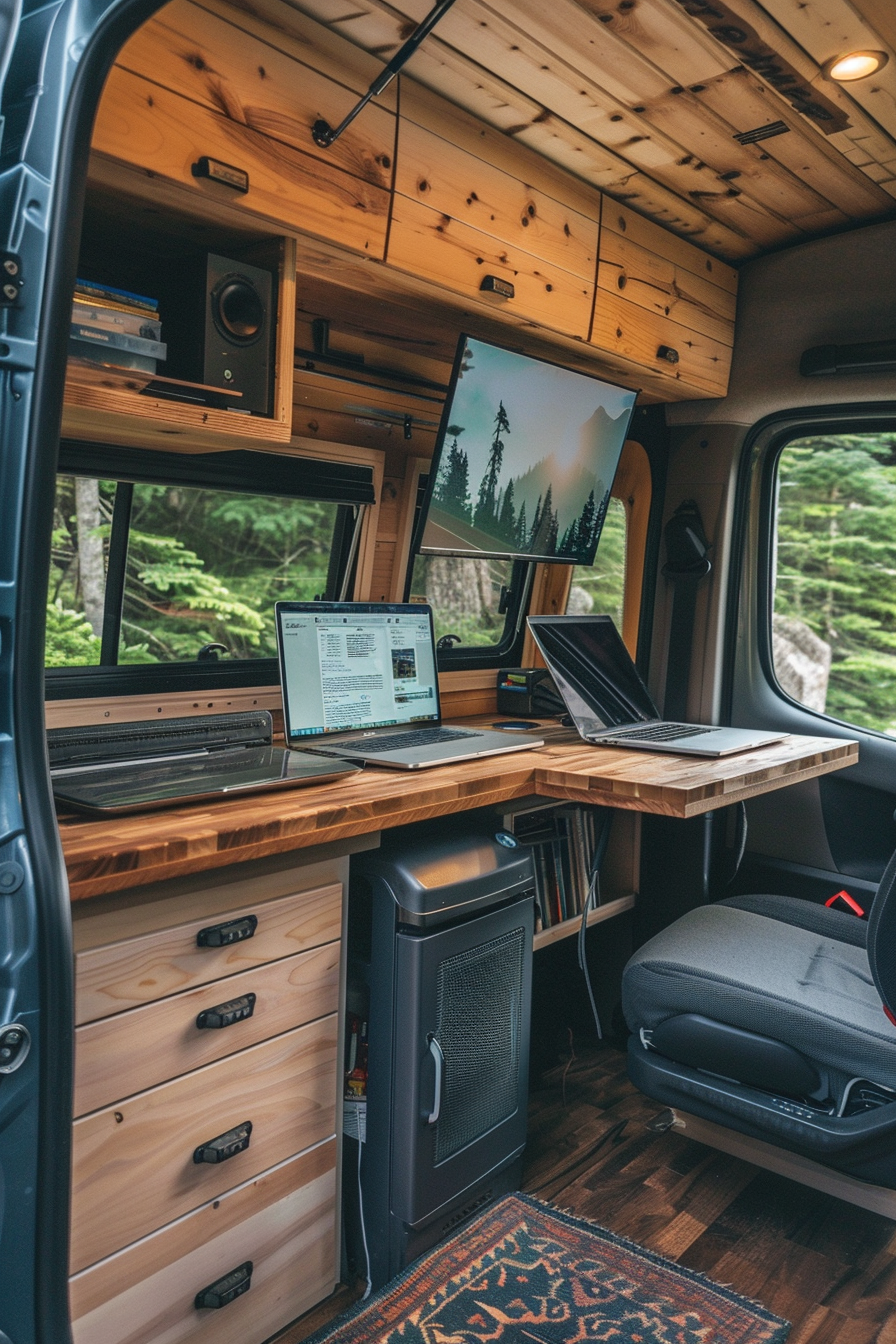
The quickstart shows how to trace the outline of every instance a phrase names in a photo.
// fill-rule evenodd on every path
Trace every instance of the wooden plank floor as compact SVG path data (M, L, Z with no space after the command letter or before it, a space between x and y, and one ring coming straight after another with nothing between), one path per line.
M664 1108L638 1094L627 1081L624 1054L613 1048L576 1047L575 1055L537 1079L530 1096L529 1134L523 1183L527 1191L635 1241L761 1303L793 1324L789 1344L896 1344L896 1224L670 1132L654 1133L647 1125ZM296 1344L347 1307L353 1295L344 1288L278 1339L278 1344Z

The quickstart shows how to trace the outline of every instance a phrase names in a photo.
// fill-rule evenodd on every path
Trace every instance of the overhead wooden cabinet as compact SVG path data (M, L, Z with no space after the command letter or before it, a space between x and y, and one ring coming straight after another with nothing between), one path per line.
M513 318L529 320L569 335L586 337L593 301L600 193L539 159L536 155L422 88L405 83L402 89L393 209L387 259L392 266L436 282L489 310ZM513 298L481 289L487 275L513 285Z
M105 87L94 131L93 150L190 188L200 196L327 239L372 256L383 257L394 154L394 114L376 105L330 151L317 148L310 128L320 116L337 124L358 96L347 80L377 66L349 44L328 39L326 49L300 35L317 27L291 12L289 32L274 28L228 8L219 17L184 0L177 0L137 33L123 49ZM196 176L196 166L205 155L247 173L246 192Z
M621 355L691 390L694 396L723 396L727 389L733 347L737 278L734 269L626 208L606 198L602 215L592 344L615 355Z

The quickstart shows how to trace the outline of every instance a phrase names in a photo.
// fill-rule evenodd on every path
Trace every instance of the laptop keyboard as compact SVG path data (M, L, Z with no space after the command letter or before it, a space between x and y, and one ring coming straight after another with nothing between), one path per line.
M615 740L640 741L644 740L661 742L696 736L715 731L710 727L703 727L692 725L667 723L621 731L613 735Z
M342 744L354 751L363 750L364 754L374 754L414 747L420 747L449 742L454 740L483 736L479 732L439 728L434 728L382 736L375 739L355 739ZM338 747L328 748L329 754L339 754Z

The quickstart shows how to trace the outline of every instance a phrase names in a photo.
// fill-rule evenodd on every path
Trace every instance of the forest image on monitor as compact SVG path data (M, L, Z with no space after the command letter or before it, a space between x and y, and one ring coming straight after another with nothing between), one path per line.
M420 551L424 554L525 557L588 564L592 563L636 395L633 391L472 339L465 340L443 421L444 433Z

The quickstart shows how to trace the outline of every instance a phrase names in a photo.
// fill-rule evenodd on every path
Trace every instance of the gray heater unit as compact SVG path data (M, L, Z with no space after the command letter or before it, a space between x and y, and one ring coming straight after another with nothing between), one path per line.
M533 915L533 882L530 852L496 828L494 819L442 818L436 826L409 828L388 834L381 849L353 860L349 912L349 1007L368 1022L368 1076L365 1141L361 1146L359 1179L357 1138L347 1138L345 1147L346 1235L351 1272L369 1273L374 1287L383 1285L411 1260L459 1227L494 1197L518 1187L526 1135Z

